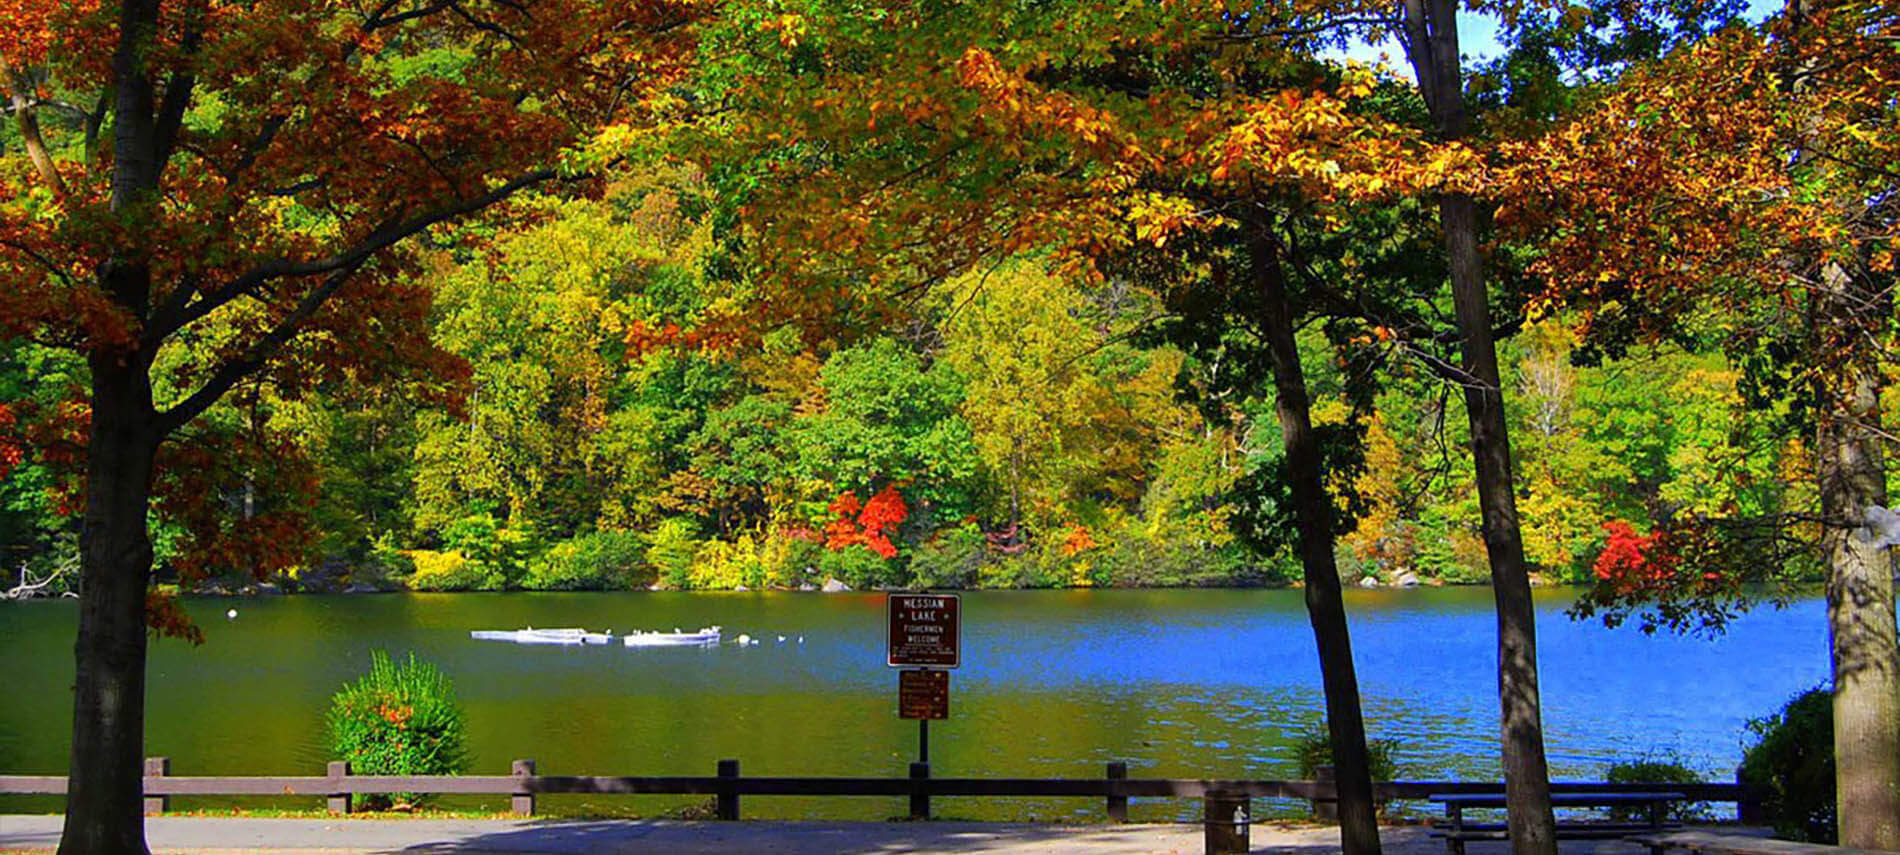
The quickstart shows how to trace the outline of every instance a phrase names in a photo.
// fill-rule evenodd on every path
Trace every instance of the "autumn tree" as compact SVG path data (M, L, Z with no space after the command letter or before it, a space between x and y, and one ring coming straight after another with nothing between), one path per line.
M1738 400L1807 436L1816 506L1751 517L1737 506L1661 517L1651 535L1626 534L1623 555L1598 565L1607 577L1590 604L1617 618L1649 608L1650 620L1677 626L1721 623L1745 590L1790 542L1806 539L1828 567L1827 595L1834 682L1835 743L1842 843L1860 848L1900 849L1900 650L1896 649L1891 560L1867 527L1887 502L1881 394L1892 371L1894 198L1897 127L1891 97L1899 67L1890 45L1900 21L1889 6L1867 3L1790 3L1782 14L1759 26L1735 26L1634 70L1599 93L1576 119L1517 149L1500 191L1509 200L1508 219L1544 240L1550 251L1539 264L1548 305L1581 308L1581 336L1604 353L1664 340L1713 342L1739 366Z
M1226 243L1227 287L1265 296L1246 320L1267 330L1273 347L1253 350L1252 372L1273 370L1294 472L1310 610L1320 650L1342 797L1343 836L1349 853L1377 852L1356 684L1332 547L1334 533L1292 328L1312 307L1292 305L1279 219L1290 208L1321 220L1357 204L1390 202L1440 187L1472 162L1465 148L1433 145L1380 107L1374 92L1391 93L1370 73L1316 63L1311 55L1356 18L1342 8L1263 9L1242 17L1212 7L1166 8L1145 4L1065 4L936 14L811 2L752 17L736 16L719 38L737 43L711 75L723 84L713 96L733 106L721 140L707 143L708 161L723 163L760 275L786 304L894 303L942 281L1031 250L1047 250L1058 273L1086 282L1141 247L1162 249L1208 235Z
M10 154L0 166L0 326L6 335L74 349L86 359L81 606L65 853L142 853L141 760L148 590L153 554L146 521L156 501L185 501L204 492L187 460L173 460L178 438L233 389L262 381L291 395L331 377L389 378L450 365L429 343L423 323L429 294L414 283L413 243L433 229L613 156L592 144L596 133L623 146L668 112L664 87L679 74L704 9L692 3L458 2L454 0L238 4L214 2L33 3L11 3L0 23L0 64L25 156Z

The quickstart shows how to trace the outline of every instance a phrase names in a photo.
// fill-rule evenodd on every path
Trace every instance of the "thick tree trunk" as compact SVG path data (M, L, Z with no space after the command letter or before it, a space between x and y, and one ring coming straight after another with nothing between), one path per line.
M89 354L92 388L84 528L81 539L81 611L77 642L73 732L67 815L58 855L146 855L142 811L142 768L146 650L145 600L153 556L147 525L156 448L162 437L154 410L149 371L154 346L118 347L100 344ZM137 223L155 201L159 161L149 49L158 27L158 0L121 0L119 12L119 41L113 57L112 99L114 128L111 208ZM118 309L143 323L148 317L151 283L149 251L135 240L119 246L99 267L99 284Z
M119 360L119 354L102 354L91 359L93 390L86 507L82 540L80 618L75 653L76 675L67 814L58 855L143 855L146 851L142 815L142 771L146 643L145 600L153 552L146 526L157 434L154 424L147 367L141 359Z
M1885 547L1876 547L1860 529L1867 506L1887 503L1882 449L1879 368L1848 356L1819 381L1821 401L1816 447L1820 494L1825 525L1822 536L1829 567L1827 598L1833 673L1834 745L1840 844L1861 849L1900 850L1900 655L1896 644L1895 601L1890 554ZM1844 347L1839 337L1861 335L1869 313L1857 311L1852 280L1832 264L1824 273L1813 322L1818 345L1824 356Z
M1305 600L1320 660L1329 735L1334 762L1342 846L1345 855L1378 855L1381 849L1371 785L1368 752L1348 626L1334 554L1332 502L1324 487L1321 451L1311 425L1309 399L1294 333L1295 326L1277 253L1267 239L1254 238L1250 256L1263 297L1260 322L1272 357L1278 419L1281 425L1303 565Z

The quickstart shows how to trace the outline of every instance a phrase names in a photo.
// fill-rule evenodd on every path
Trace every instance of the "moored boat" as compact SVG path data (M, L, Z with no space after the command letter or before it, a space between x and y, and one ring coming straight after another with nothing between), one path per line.
M470 631L471 638L477 640L509 641L519 644L532 644L574 646L586 643L605 644L612 633L592 633L580 628L536 629L531 627L523 630L507 631Z
M683 632L677 629L670 633L635 631L621 637L626 647L710 646L719 644L721 637L721 626L704 627L696 632Z

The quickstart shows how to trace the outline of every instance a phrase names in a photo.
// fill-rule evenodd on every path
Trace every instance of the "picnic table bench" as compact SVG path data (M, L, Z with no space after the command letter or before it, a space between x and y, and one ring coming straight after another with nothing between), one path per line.
M1552 807L1645 807L1645 822L1559 821L1555 830L1557 839L1585 839L1622 838L1640 832L1660 832L1678 825L1665 821L1668 804L1686 800L1687 796L1679 792L1625 793L1574 793L1552 794ZM1499 808L1507 806L1503 792L1486 793L1432 794L1427 800L1444 804L1446 825L1435 825L1430 835L1445 838L1449 855L1464 855L1466 840L1503 840L1509 837L1506 823L1471 823L1464 820L1463 811L1468 808Z
M1703 831L1676 831L1672 832L1634 835L1626 839L1649 847L1652 853L1659 855L1669 849L1678 848L1705 855L1893 855L1888 852L1831 845L1782 840L1764 837Z

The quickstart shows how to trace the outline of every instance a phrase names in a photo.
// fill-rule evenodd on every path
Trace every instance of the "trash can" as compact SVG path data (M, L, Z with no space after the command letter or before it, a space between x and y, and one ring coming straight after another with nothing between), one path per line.
M1205 852L1209 855L1246 855L1250 848L1250 796L1240 792L1215 791L1204 795Z

